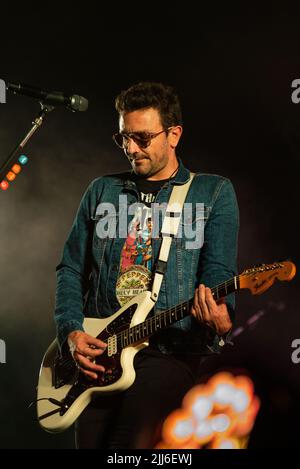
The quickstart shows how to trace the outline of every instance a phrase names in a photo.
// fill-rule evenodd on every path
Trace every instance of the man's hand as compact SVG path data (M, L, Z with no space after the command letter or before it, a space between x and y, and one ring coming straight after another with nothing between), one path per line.
M93 363L96 357L102 354L107 346L106 343L82 331L72 331L68 336L68 344L72 355L74 359L80 366L81 371L90 378L97 379L98 375L94 372L103 372L106 370L103 366Z
M200 284L195 291L193 305L191 309L191 314L202 323L207 323L211 325L215 328L218 335L222 335L226 333L231 329L232 325L228 311L224 299L218 300L218 303L215 301L211 292L211 289L202 284Z

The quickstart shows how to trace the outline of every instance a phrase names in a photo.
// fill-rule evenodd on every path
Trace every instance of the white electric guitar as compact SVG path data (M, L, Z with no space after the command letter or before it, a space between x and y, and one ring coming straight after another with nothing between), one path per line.
M94 360L105 367L105 372L99 374L97 379L93 380L86 377L79 369L69 352L65 355L59 356L57 340L53 341L46 352L41 365L37 391L37 407L38 421L43 429L50 432L61 432L71 426L95 395L123 391L133 384L135 377L133 362L135 354L148 345L147 338L189 315L192 299L147 318L155 303L150 298L151 292L145 291L135 297L113 315L105 319L85 318L83 325L85 332L100 339L108 344L106 351ZM238 275L211 289L215 300L242 289L250 289L253 295L263 293L274 283L275 279L288 281L292 279L297 271L295 266L290 260L271 264L264 264L245 270L242 274Z

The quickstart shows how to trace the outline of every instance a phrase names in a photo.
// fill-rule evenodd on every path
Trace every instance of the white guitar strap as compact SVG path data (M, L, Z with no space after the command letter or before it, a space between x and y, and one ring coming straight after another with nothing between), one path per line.
M184 202L193 179L194 173L190 172L190 178L187 183L180 185L174 186L168 203L163 222L161 231L162 241L155 270L152 288L151 299L155 302L157 301L163 278L166 271L168 258L173 237L177 234L178 230Z

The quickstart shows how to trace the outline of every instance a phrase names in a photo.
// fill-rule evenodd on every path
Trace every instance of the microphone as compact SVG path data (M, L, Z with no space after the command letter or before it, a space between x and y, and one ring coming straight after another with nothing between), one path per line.
M69 96L62 92L54 91L49 92L30 85L22 84L6 83L6 89L14 93L31 97L38 99L44 103L49 104L55 106L64 106L73 111L86 111L88 108L88 100L82 96L76 95Z

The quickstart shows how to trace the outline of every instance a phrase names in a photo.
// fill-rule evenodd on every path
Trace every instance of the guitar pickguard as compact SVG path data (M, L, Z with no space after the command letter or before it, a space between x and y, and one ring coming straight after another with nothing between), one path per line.
M113 356L108 356L107 349L99 356L95 358L95 363L104 366L105 372L99 374L97 379L91 380L82 373L80 373L75 383L73 380L73 385L64 399L64 405L61 409L61 416L68 409L81 393L88 389L95 387L105 387L114 383L121 378L123 371L121 366L120 357L122 350L119 346L117 352ZM97 337L99 339L107 343L109 337L119 334L129 328L132 318L136 311L138 304L133 304L121 314L112 321L106 327Z
M134 304L130 306L123 312L123 313L116 317L113 321L109 323L105 330L98 336L96 337L98 338L105 341L104 338L107 339L107 337L121 332L129 327L131 320L137 309L138 304Z

